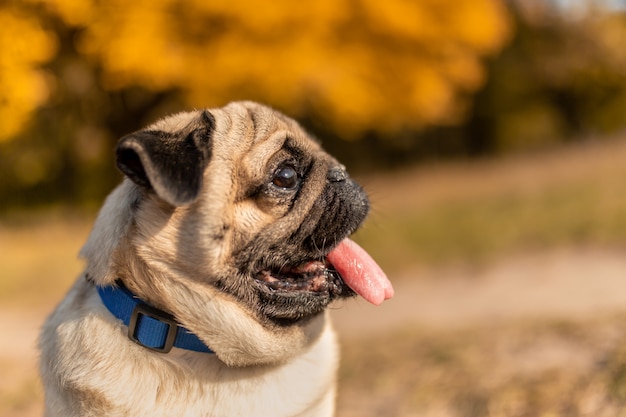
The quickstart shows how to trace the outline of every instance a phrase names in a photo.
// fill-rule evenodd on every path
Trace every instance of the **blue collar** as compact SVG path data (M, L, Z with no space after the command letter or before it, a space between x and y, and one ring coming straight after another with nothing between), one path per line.
M127 289L119 281L114 285L103 287L97 286L98 293L103 303L111 313L128 327L128 337L133 341L151 350L163 353L167 353L174 347L200 352L213 353L195 334L178 324L172 315L155 308L146 304Z

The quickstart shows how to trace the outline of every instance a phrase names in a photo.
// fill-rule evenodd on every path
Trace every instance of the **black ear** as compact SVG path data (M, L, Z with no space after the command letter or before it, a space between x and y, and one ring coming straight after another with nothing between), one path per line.
M118 143L116 152L118 168L135 183L143 187L152 189L160 198L173 205L177 206L189 204L196 199L202 187L203 173L210 159L211 153L211 139L215 123L214 117L206 110L200 118L201 122L195 122L183 130L173 133L157 131L141 131L122 137Z

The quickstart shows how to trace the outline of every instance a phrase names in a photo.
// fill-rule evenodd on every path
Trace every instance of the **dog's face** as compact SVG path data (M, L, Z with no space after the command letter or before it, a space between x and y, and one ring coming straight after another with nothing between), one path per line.
M334 299L355 294L326 259L329 252L360 225L368 213L369 205L363 190L347 174L344 167L328 154L293 120L264 106L242 101L222 108L173 115L120 140L117 150L117 165L128 178L108 199L82 252L88 261L87 273L96 283L105 284L119 278L142 298L184 320L186 326L203 338L211 339L210 346L220 355L220 345L227 332L239 343L259 323L262 328L254 338L266 333L268 343L260 344L253 355L265 354L281 341L285 347L276 347L277 352L296 346L297 333L288 329L303 328ZM219 316L220 325L212 328L216 319L210 315ZM246 363L246 358L232 363Z

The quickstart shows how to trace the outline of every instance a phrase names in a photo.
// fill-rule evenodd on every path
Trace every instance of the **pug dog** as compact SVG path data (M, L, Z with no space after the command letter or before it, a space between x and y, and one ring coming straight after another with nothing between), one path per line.
M117 165L126 178L106 199L80 255L86 260L85 270L43 326L39 341L46 416L215 416L331 416L334 412L338 348L326 308L334 300L358 295L377 305L394 295L392 286L376 263L348 237L364 221L370 205L362 188L348 176L344 167L326 152L295 121L261 104L237 101L222 108L176 114L120 139L116 151Z

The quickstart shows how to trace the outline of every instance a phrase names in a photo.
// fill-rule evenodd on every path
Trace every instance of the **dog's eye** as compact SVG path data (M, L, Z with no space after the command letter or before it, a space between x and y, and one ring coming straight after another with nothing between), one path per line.
M273 177L272 182L277 187L285 189L293 189L297 187L299 183L299 178L298 174L295 169L291 166L282 166L276 170Z

